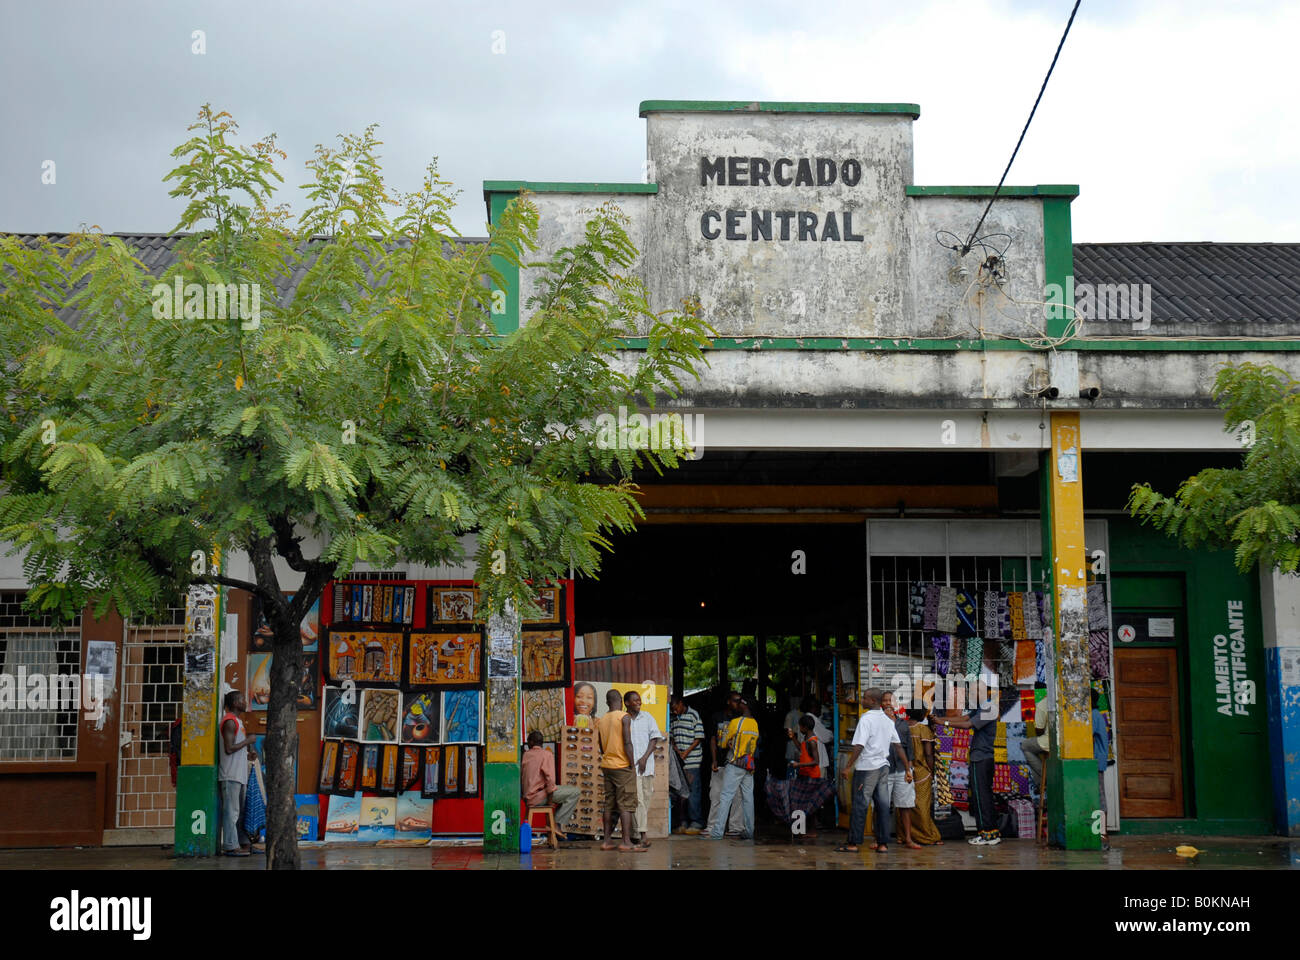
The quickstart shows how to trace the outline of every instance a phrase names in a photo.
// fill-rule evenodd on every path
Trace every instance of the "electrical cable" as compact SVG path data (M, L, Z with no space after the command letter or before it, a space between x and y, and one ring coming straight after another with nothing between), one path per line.
M970 251L976 236L994 202L998 196L1034 116L1056 64L1082 0L1076 0L1064 31L1037 97L1015 147L993 194L979 220L960 250L960 255L963 256Z

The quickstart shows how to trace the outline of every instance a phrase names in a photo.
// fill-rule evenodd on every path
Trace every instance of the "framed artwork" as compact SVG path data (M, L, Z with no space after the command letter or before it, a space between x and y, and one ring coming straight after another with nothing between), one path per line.
M265 711L269 702L271 685L270 674L273 654L268 653L250 653L247 657L247 666L248 688L247 697L250 711Z
M408 693L403 696L403 712L400 733L400 741L405 744L416 744L435 743L439 742L440 716L439 693L435 692Z
M317 599L304 615L299 626L300 638L304 652L317 651L321 632L320 617L320 598ZM285 594L286 601L292 601L295 594L291 592Z
M361 758L358 788L364 791L377 791L379 782L380 744L363 744Z
M395 797L364 797L361 802L357 840L361 842L371 842L384 839L393 839L395 831L397 801Z
M340 796L331 799L328 806L325 835L325 841L340 841L353 842L358 839L359 821L363 799L359 796Z
M558 741L564 738L564 730L567 724L564 686L523 691L523 706L524 724L522 733L525 736L535 730L541 733L544 741Z
M433 623L464 624L476 622L478 594L474 588L458 587L460 588L433 588L429 590L429 615L428 622Z
M388 743L397 741L401 694L397 690L377 689L366 689L361 692L361 733L363 741Z
M463 748L462 763L462 797L478 797L480 790L480 748L476 745L467 745Z
M360 729L359 716L358 692L354 689L344 689L339 687L327 686L324 690L322 709L322 737L358 738Z
M537 604L541 609L541 615L535 619L525 619L523 623L559 623L563 621L563 615L560 604L561 598L561 591L559 587L545 587L539 589L536 599Z
M444 743L478 743L482 738L482 695L480 691L449 690L442 693L442 739Z
M441 764L442 748L437 746L427 746L422 748L424 753L423 762L423 772L421 792L422 797L429 798L436 797L439 793L441 777Z
M397 686L402 680L404 637L401 632L369 631L332 631L328 633L327 646L326 675L329 682L336 684L351 680L360 685L382 685Z
M343 741L340 746L338 766L333 791L335 795L351 795L356 792L360 762L361 745L354 741Z
M258 755L258 761L261 765L264 782L268 781L269 777L266 760L268 755L265 745L266 738L266 734L259 734L254 736L254 745ZM292 783L296 785L298 781L298 759L296 755L293 758L293 778Z
M398 786L398 792L401 793L420 789L422 773L421 765L423 752L419 746L402 746L400 750L400 764Z
M296 834L298 842L318 840L319 832L320 803L318 794L294 794L296 813Z
M441 792L443 796L450 797L459 796L461 787L460 772L460 765L461 751L459 747L445 747L443 750L442 777L443 775Z
M522 634L522 671L521 680L524 685L567 684L569 659L565 628L543 630L525 630Z
M321 755L318 782L318 794L329 794L333 793L336 780L340 741L332 740L324 740L321 745Z
M317 701L319 686L319 653L303 653L303 666L299 684L299 691L297 699L298 708L304 710L315 710L317 706Z
M409 689L460 686L480 686L483 679L483 634L476 632L454 633L440 633L412 631L410 635L409 652L405 685Z
M395 795L397 789L398 775L398 747L394 744L385 744L380 747L380 763L378 792L390 795Z
M486 730L486 762L517 762L519 747L522 738L518 731L519 703L514 680L489 679L487 686L488 704Z
M273 630L266 616L264 604L256 595L253 600L253 611L252 618L254 626L249 645L249 652L270 652L273 648ZM320 622L320 599L318 598L301 620L299 629L301 641L304 652L317 651L321 631ZM294 596L292 592L283 593L286 602L291 602Z
M423 796L421 791L413 790L398 795L396 810L396 836L400 838L418 839L431 837L434 801Z

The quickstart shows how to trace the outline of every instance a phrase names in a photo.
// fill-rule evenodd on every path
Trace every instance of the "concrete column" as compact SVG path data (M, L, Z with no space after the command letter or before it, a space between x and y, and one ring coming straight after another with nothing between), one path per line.
M1043 531L1043 565L1052 597L1056 703L1050 719L1050 752L1046 774L1050 837L1068 849L1099 849L1100 827L1092 831L1101 814L1096 765L1093 759L1090 692L1091 674L1087 648L1086 575L1079 413L1070 411L1050 414L1051 445L1043 467L1043 494L1041 508Z
M1266 669L1266 699L1276 827L1281 835L1300 838L1300 576L1280 574L1270 569L1260 569L1261 609Z
M496 853L518 852L521 819L519 715L520 711L519 675L522 651L520 618L514 608L508 607L505 611L491 616L487 625L488 654L493 655L495 644L506 643L511 646L516 676L509 678L496 677L488 680L484 716L486 747L482 786L484 823L483 846L485 852Z
M181 762L178 770L173 852L178 856L214 856L217 852L220 824L217 797L217 745L220 722L218 671L222 614L221 589L208 585L198 585L190 587L186 600L185 633L185 687L183 700ZM219 570L214 557L213 571Z

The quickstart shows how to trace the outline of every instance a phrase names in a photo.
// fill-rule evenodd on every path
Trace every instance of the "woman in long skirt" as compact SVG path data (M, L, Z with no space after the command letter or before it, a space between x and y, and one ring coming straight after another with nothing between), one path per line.
M933 818L933 772L935 768L936 737L925 719L927 712L922 708L913 708L908 711L910 729L913 745L914 786L916 791L916 806L911 815L911 837L914 843L925 845L942 845L943 841Z

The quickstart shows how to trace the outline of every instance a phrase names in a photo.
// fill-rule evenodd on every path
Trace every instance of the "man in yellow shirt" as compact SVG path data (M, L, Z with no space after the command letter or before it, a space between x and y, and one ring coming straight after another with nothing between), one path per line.
M757 724L744 700L739 693L732 692L728 699L734 716L718 746L726 752L727 759L719 804L719 811L728 811L738 789L741 795L745 832L741 839L753 840L755 832L753 790L753 773L755 768L759 733ZM714 824L710 839L722 839L725 825L725 814L720 814Z
M607 713L597 721L596 728L601 753L600 766L604 780L604 837L600 849L608 851L617 848L612 838L615 813L619 816L622 840L617 849L623 852L643 852L648 848L630 842L633 835L633 818L638 805L635 772L632 761L634 754L631 731L631 716L622 709L622 696L616 689L607 692Z

